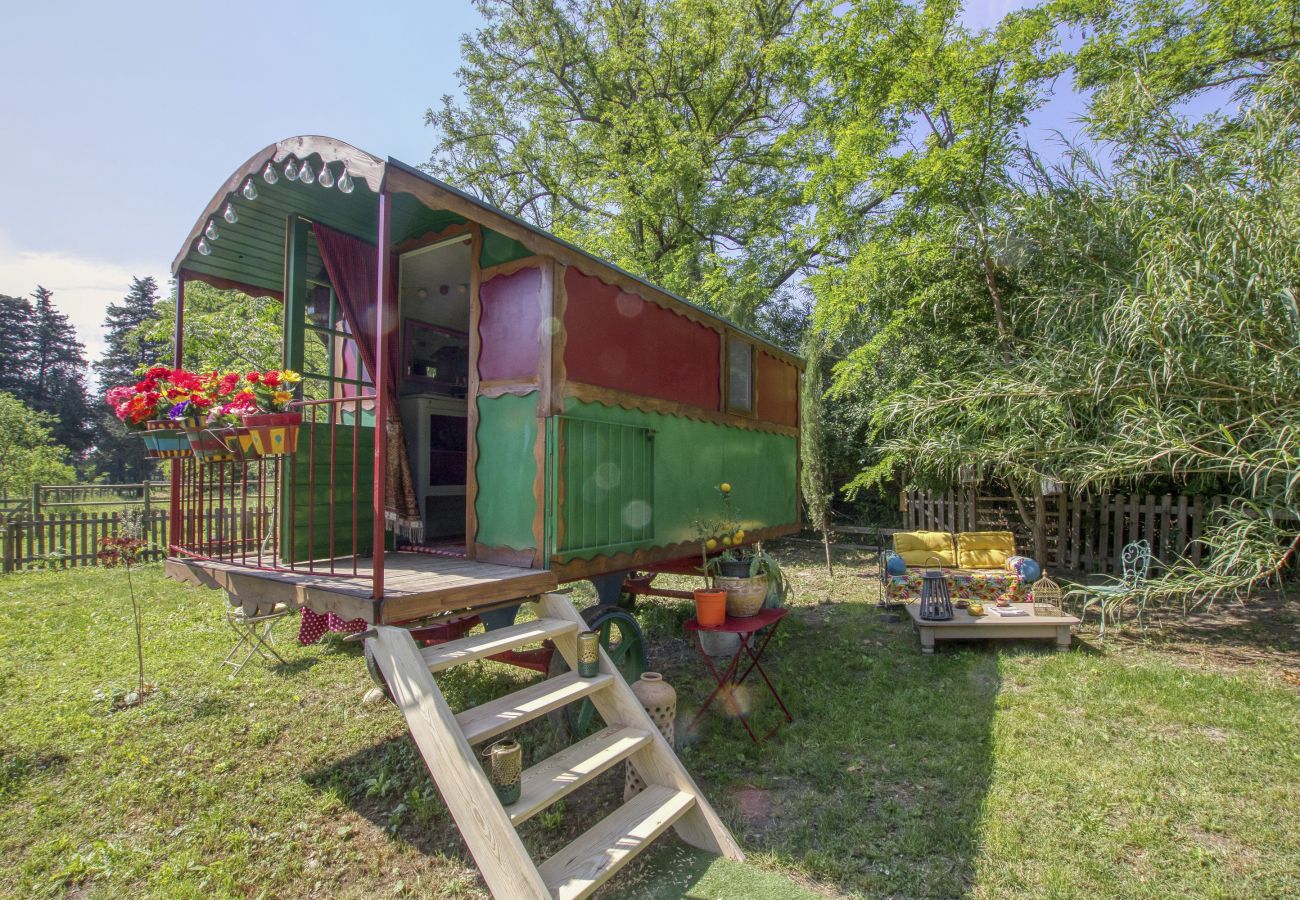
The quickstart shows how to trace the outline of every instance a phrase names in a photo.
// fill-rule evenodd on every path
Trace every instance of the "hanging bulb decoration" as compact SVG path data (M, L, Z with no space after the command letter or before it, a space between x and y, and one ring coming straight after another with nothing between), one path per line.
M253 201L257 199L258 193L253 179L250 177L245 183L241 192L246 200Z
M211 248L206 239L201 237L197 245L197 249L200 255L205 256L209 256L212 252Z
M351 194L354 188L354 183L345 167L338 180L338 189L345 194Z
M268 184L276 184L279 180L279 175L275 167L272 162L268 161L262 173L263 180Z
M230 224L236 224L238 221L238 216L232 202L227 202L224 208L222 215L225 221Z
M299 170L296 161L290 158L284 168L284 174L287 179L291 181L297 180L299 176Z
M328 189L334 186L335 182L334 176L328 164L323 163L318 178L319 184L324 188Z
M315 174L311 166L309 161L304 161L299 172L299 180L305 184L312 184L315 180Z
M207 224L204 233L208 239L214 241L220 238L220 234L216 225L215 219L210 219Z

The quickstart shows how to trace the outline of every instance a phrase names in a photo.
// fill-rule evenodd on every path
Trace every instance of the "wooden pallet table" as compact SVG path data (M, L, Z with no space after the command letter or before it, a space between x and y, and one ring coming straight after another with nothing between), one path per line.
M946 621L929 621L920 619L920 603L914 602L905 606L920 637L922 654L934 654L935 642L949 640L1054 639L1059 653L1068 650L1071 642L1071 627L1079 622L1078 618L1053 609L1056 614L1036 614L1032 604L1012 604L1016 608L1024 608L1030 614L1022 617L1002 617L986 608L985 616L972 616L964 609L954 609L954 618Z

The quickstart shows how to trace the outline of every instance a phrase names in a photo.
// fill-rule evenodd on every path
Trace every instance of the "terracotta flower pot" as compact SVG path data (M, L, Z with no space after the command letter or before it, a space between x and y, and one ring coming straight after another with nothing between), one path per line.
M709 589L696 589L694 595L696 610L696 619L700 626L708 628L720 626L725 622L727 593L723 590Z
M768 580L766 575L739 578L720 576L713 578L713 588L725 591L727 596L726 607L727 615L733 617L751 617L761 611L767 596Z
M260 413L244 415L242 420L245 427L249 429L255 451L263 457L291 455L295 452L302 416L300 412L285 412L281 413Z
M184 431L183 422L168 420L151 420L145 423L146 430L142 436L149 458L177 458L188 456L190 452L189 444Z

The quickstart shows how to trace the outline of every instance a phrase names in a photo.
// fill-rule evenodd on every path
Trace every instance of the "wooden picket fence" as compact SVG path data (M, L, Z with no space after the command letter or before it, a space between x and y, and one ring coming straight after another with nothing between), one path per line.
M1050 569L1077 572L1120 573L1122 548L1128 543L1145 539L1151 543L1154 565L1167 565L1182 557L1201 563L1203 550L1199 542L1208 514L1223 498L1185 495L1118 494L1076 497L1064 494L1046 497L1046 555L1042 563ZM1005 530L1015 533L1018 546L1026 555L1034 555L1032 529L1026 527L1012 498L984 495L971 488L946 491L904 492L900 502L904 528L911 530L962 531ZM1032 516L1032 498L1024 499Z
M123 512L68 511L25 516L0 524L0 575L28 569L61 569L99 565L99 539L119 534ZM227 508L205 510L206 527L202 534L264 534L274 520L269 510L239 509ZM141 553L142 560L153 561L165 559L169 530L169 515L167 509L155 509L138 513L147 549ZM256 553L256 547L250 544L249 553Z

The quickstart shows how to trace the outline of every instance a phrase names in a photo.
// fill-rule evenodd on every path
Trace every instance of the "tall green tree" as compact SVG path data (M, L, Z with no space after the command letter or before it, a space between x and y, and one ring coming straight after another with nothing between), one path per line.
M75 329L64 314L53 304L53 292L39 285L33 295L32 360L23 399L34 409L53 415L56 421L52 430L55 440L70 450L74 457L79 457L91 443L90 410L85 376L87 369L84 346L77 338Z
M217 289L201 282L191 281L186 284L184 321L185 335L183 365L194 370L241 370L277 368L281 364L282 304L271 298L250 296L237 291ZM171 296L154 304L155 315L142 323L137 330L140 340L151 346L171 347L175 324L174 288ZM169 348L164 355L166 362L171 363Z
M28 494L33 484L62 484L75 482L75 471L68 463L67 450L58 444L51 433L57 423L53 416L32 409L8 392L0 392L0 471L0 492L12 497Z
M34 311L28 298L0 295L0 390L18 396L25 396L31 380L31 371L34 358Z
M169 362L169 342L153 337L148 326L157 316L158 285L152 276L134 278L122 302L108 305L104 323L106 351L93 365L101 394L112 385L133 383L139 369L161 362ZM96 433L91 460L96 472L117 483L130 483L144 480L151 474L151 465L145 456L143 445L137 436L130 435L104 403L96 402L93 410Z
M1066 65L1056 40L1057 15L1038 8L1009 15L993 29L975 31L961 25L961 4L952 0L882 0L841 7L829 3L815 7L802 26L814 62L817 85L802 140L820 152L809 153L818 229L833 261L811 280L817 299L814 323L836 364L828 420L852 431L888 397L927 375L983 368L1003 355L1016 353L1019 322L1011 211L1024 167L1023 130L1027 117L1047 100L1049 83ZM891 479L900 460L869 451L849 491Z
M797 147L786 135L802 114L807 65L793 36L803 0L474 0L485 26L462 40L463 65L458 71L465 102L446 97L425 118L440 134L428 169L504 208L664 286L706 304L746 325L759 322L763 305L786 299L821 248L805 228L809 210Z

